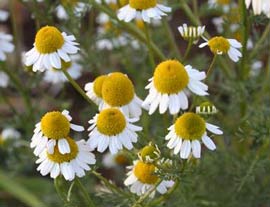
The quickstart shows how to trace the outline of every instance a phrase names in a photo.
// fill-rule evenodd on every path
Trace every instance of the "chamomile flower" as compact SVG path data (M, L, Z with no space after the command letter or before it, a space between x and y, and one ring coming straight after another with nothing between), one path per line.
M135 93L135 92L133 84L126 74L125 76L125 74L118 72L113 72L115 73L110 73L104 81L102 85L102 89L101 91L102 97L104 101L103 107L102 109L113 107L116 107L122 110L127 116L134 117L138 117L142 114L142 110L141 105L142 105L142 101Z
M252 4L252 8L253 8L254 15L261 15L259 14L264 13L269 19L270 17L270 4L269 0L245 0L246 6L248 9L251 4Z
M7 20L9 16L9 12L4 10L1 10L0 8L0 21L4 21L3 22Z
M50 26L45 26L40 29L36 34L34 46L31 50L26 53L26 57L25 66L33 66L33 72L39 71L43 72L45 69L49 69L54 68L59 69L62 67L61 60L67 62L71 62L70 54L76 54L80 48L77 47L78 43L74 42L76 38L72 35L68 36L65 32L61 33L56 27Z
M51 68L53 69L47 70L45 71L44 78L43 78L46 82L54 84L60 84L65 82L68 81L66 77L63 73L62 71L63 70L65 70L68 72L71 77L75 80L79 78L81 76L82 72L82 66L76 62L78 59L78 57L75 57L71 56L71 60L70 62L66 62L62 61L61 66L61 68L62 70L57 69Z
M62 154L57 146L54 146L53 153L49 153L45 148L39 156L39 159L35 162L40 165L38 166L37 170L40 171L41 175L45 176L49 174L51 178L55 178L62 174L66 180L71 181L75 178L75 176L79 177L83 177L85 175L85 171L89 171L90 169L89 165L93 165L97 162L93 153L91 153L92 149L86 144L85 140L82 140L75 142L72 138L68 137L66 139L68 144L70 147L70 152L66 154Z
M32 136L30 147L34 148L34 153L37 157L45 148L49 154L53 154L55 146L58 146L59 153L66 154L70 153L70 148L68 140L65 138L69 136L70 129L80 132L85 129L81 126L70 123L72 119L67 110L63 110L62 113L58 111L54 111L46 113L42 118L40 122L36 124L33 137Z
M198 114L202 114L207 115L216 114L218 112L216 108L212 103L208 102L203 102L203 103L196 107L196 113Z
M202 36L205 30L205 26L200 26L196 27L192 26L187 26L187 24L183 24L183 26L179 26L178 29L178 30L183 38L184 40L189 41L191 40L194 44L196 44L201 36Z
M20 138L21 136L20 131L19 133L16 129L12 128L5 128L5 130L4 128L0 134L0 144L6 142L4 141L9 140L11 139L16 140Z
M189 65L185 66L176 60L168 60L161 63L157 66L155 70L154 75L149 81L150 82L146 87L146 89L149 89L149 93L143 103L143 106L149 108L149 115L153 114L159 106L159 112L162 114L166 112L168 108L171 115L172 114L177 114L181 109L186 110L188 106L187 88L197 95L203 96L207 95L208 86L201 82L206 76L205 72L200 72Z
M96 104L99 106L99 110L101 110L103 107L104 102L102 98L102 86L104 82L104 81L107 77L107 75L103 75L99 76L92 82L87 83L84 88L88 97Z
M5 88L8 86L9 82L9 78L7 74L1 71L0 72L0 87Z
M69 19L68 12L67 14L66 8L72 8L73 12L76 17L80 17L86 12L87 8L87 4L84 3L77 0L61 0L61 4L56 7L56 14L59 19L61 19L65 20Z
M211 150L215 150L216 146L212 140L207 134L206 129L215 134L220 135L224 133L218 128L218 126L208 123L202 118L198 115L192 112L188 112L180 116L173 125L168 128L170 132L166 135L165 140L169 140L167 147L174 150L174 154L180 154L181 159L186 159L190 156L191 152L195 158L201 158L201 140L207 148Z
M157 145L154 145L154 144L150 142L147 146L143 147L138 154L139 159L144 162L147 163L152 163L158 160L160 157L161 152L160 151Z
M102 159L102 165L103 163L104 167L109 168L115 168L115 167L128 165L130 162L130 161L127 155L122 152L120 152L116 154L112 154L109 152L105 154L104 155Z
M165 13L171 12L171 8L158 3L157 0L129 0L129 4L121 8L118 12L118 16L119 20L122 20L126 22L130 22L133 19L137 18L141 18L146 22L150 22L150 18L157 19L161 19L162 16L166 16L167 14Z
M9 34L6 34L2 32L0 32L0 46L1 44L0 51L0 61L5 61L7 56L6 57L6 53L10 53L13 52L14 48L14 45L10 42L13 40L13 36Z
M145 163L142 161L138 160L133 162L133 165L128 167L129 172L127 174L127 179L123 183L127 186L131 186L130 189L131 192L136 194L140 196L144 194L149 190L154 188L156 183L158 182L159 178L156 174L157 168L154 164L150 163ZM170 180L163 180L156 188L157 191L161 194L162 194L166 193L168 188L172 187L174 185L174 181ZM149 196L153 197L156 191L152 191L154 192Z
M211 51L214 55L221 55L225 53L225 54L227 53L232 61L237 62L242 56L241 52L237 50L237 49L242 47L241 43L234 39L227 39L221 36L217 36L212 38L206 42L199 45L200 48L202 48L208 45Z
M91 148L97 148L97 151L103 153L108 147L112 154L116 154L119 150L123 149L123 146L129 150L133 149L133 144L131 143L136 143L138 136L136 132L142 130L142 128L133 124L135 122L139 120L136 118L129 118L124 115L119 109L115 108L109 108L102 111L89 121L90 126L87 131L90 131L88 141L87 141Z

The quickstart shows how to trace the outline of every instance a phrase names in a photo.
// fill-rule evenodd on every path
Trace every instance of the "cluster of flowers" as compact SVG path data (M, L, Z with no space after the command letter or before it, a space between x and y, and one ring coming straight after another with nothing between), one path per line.
M67 110L61 112L55 111L47 113L36 126L32 139L31 146L34 150L34 154L39 157L36 163L40 163L37 169L44 175L50 174L53 179L62 174L68 180L73 180L76 176L81 177L85 175L85 171L90 170L90 166L96 162L93 150L103 153L108 148L111 154L115 154L124 148L130 150L134 148L133 144L138 141L138 133L143 128L134 124L139 120L143 109L147 110L151 116L157 109L161 115L167 111L176 116L181 111L187 110L189 105L188 96L192 93L201 96L208 96L208 86L203 82L206 77L205 72L201 72L189 65L183 65L180 61L168 59L156 66L153 76L146 87L150 94L142 101L135 93L134 85L127 75L119 72L115 72L97 77L94 81L86 84L85 89L87 96L98 106L99 112L89 122L89 139L76 142L69 135L71 129L78 131L84 131L83 127L70 123L72 119ZM197 113L189 112L183 112L168 129L169 131L165 138L168 142L167 147L173 150L173 154L179 154L180 158L187 159L192 156L196 158L201 158L201 141L209 150L215 150L216 146L208 134L207 130L214 134L219 135L223 133L218 126L208 123L198 113L216 113L216 109L211 110L211 106L207 105L197 108ZM65 70L65 64L71 62L70 54L77 54L79 49L74 36L70 36L54 27L46 26L39 30L36 36L33 49L26 53L25 64L35 71L43 72L49 70ZM158 169L157 164L165 163L159 157L159 149L155 146L149 145L140 152L139 157L129 169L128 177L125 181L125 185L131 185L130 190L139 195L143 194L158 183L157 189L160 193L164 193L175 183L170 180L160 181L155 173ZM139 18L148 23L152 19L159 19L172 9L159 4L156 0L129 0L128 4L119 10L118 19L128 22L135 18ZM208 46L214 55L228 54L233 61L237 62L242 55L236 48L241 48L241 44L235 39L228 39L220 36L209 39L198 47ZM204 32L205 27L190 27L183 25L178 29L185 40L191 40L195 45Z

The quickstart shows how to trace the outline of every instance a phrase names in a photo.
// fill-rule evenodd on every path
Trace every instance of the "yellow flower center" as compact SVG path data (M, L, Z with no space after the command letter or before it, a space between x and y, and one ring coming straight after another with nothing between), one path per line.
M128 4L129 2L129 0L119 0L119 4L121 8L122 7Z
M54 152L53 154L49 154L47 151L47 158L56 163L61 163L68 162L76 158L79 150L78 151L78 147L76 143L72 138L68 137L64 139L66 139L69 145L70 149L70 153L66 154L62 154L60 153L57 145L54 147Z
M176 120L175 125L175 131L177 135L183 139L190 140L200 139L202 137L206 130L206 124L203 118L196 114L191 112L187 112L189 113L185 113Z
M46 137L53 139L60 139L68 136L68 135L70 131L70 124L68 120L62 113L57 111L52 111L54 112L49 112L44 115L41 120L41 130Z
M101 98L102 96L102 87L104 82L107 77L107 75L102 75L98 77L94 80L93 88L96 95Z
M129 159L127 158L128 157L123 154L117 154L115 158L115 162L120 165L127 165L129 163Z
M157 0L129 0L129 3L130 7L131 7L137 10L144 10L155 7L157 4Z
M220 37L215 37L211 38L208 42L208 44L212 53L217 54L223 53L227 53L230 48L230 44L228 40L226 38L219 36Z
M156 168L154 164L145 163L139 160L135 166L133 171L135 175L138 179L140 181L143 183L150 184L155 184L157 182L158 178L154 173Z
M129 78L125 75L119 72L116 72L109 75L104 82L102 88L102 96L106 103L113 107L119 107L127 104L131 102L134 96L134 87L132 83Z
M62 47L64 43L64 39L61 33L56 27L50 26L45 26L40 29L36 35L35 40L35 45L38 52L42 54L46 54L55 52Z
M168 60L159 64L156 68L154 74L154 85L157 90L161 93L170 94L174 94L179 92L183 90L187 85L189 81L189 77L184 67L179 61L175 60Z
M97 121L97 128L99 132L108 136L113 136L119 134L125 129L126 125L126 121L124 116L120 110L113 108L102 110L98 116Z
M217 0L217 3L221 5L228 5L230 2L230 0Z
M60 0L62 5L66 7L68 6L73 7L78 3L78 0Z

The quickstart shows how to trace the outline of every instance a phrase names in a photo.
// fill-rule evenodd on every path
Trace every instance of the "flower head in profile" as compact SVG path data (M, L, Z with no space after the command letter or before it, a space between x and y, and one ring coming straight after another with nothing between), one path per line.
M183 26L179 26L178 29L178 30L183 38L183 39L187 41L191 41L195 44L197 43L199 39L203 34L205 30L205 26L200 26L196 27L192 26L187 26L187 24L183 24Z
M191 112L187 112L180 116L173 125L168 128L170 132L166 135L165 139L169 141L167 147L174 150L174 154L180 154L180 158L186 159L192 154L196 158L201 158L201 140L207 148L211 150L215 150L216 146L212 140L207 134L207 130L215 134L220 135L224 133L218 128L220 127L207 123L203 118L196 114Z
M72 35L68 36L65 32L61 33L56 27L50 26L45 26L40 29L37 33L35 39L34 47L29 51L25 55L25 66L33 66L33 72L39 71L43 72L45 69L49 69L49 70L53 68L57 69L61 69L62 65L62 60L65 62L71 62L70 54L76 54L80 48L77 47L78 43L74 42L76 38Z
M71 128L75 131L80 131L78 132L84 131L84 127L70 123L72 119L67 110L64 110L62 113L58 111L54 111L46 113L42 118L40 122L36 124L33 137L32 136L30 147L34 148L34 153L37 157L45 148L50 155L54 153L55 146L57 146L58 152L61 154L66 154L70 153L71 149L68 142L67 138L69 135Z
M188 89L194 93L198 95L203 96L207 95L208 86L201 82L206 76L205 72L200 72L189 65L185 66L176 60L168 60L159 64L156 68L153 77L149 79L150 83L146 87L146 89L149 89L149 93L142 105L149 108L149 114L153 114L159 106L159 112L162 114L166 112L169 109L170 114L177 114L181 109L186 110L188 107L188 101L186 89Z
M53 68L45 71L44 78L43 78L45 82L51 83L54 84L60 84L68 81L66 77L63 73L62 70L63 70L67 71L71 77L75 80L79 78L81 76L82 72L82 67L81 65L77 63L79 57L76 54L75 56L71 56L71 61L67 62L61 60L61 70L55 69Z
M63 154L59 151L59 146L54 146L53 153L49 153L47 148L44 149L39 156L39 159L35 162L40 165L38 166L37 170L40 171L41 175L45 176L49 173L51 178L55 178L62 174L66 180L71 181L75 178L75 176L79 177L83 177L85 175L85 171L89 171L90 169L89 165L93 165L97 162L93 153L91 153L92 149L86 144L85 140L82 140L75 142L72 138L68 137L65 139L70 147L69 153Z
M122 73L118 72L114 72L107 75L107 77L105 78L103 83L101 92L104 103L102 109L113 107L116 107L123 111L127 116L134 117L140 117L142 113L142 100L136 95L133 83L132 82L128 77L128 76Z
M13 36L9 34L6 34L2 32L0 32L0 46L1 44L0 51L0 61L5 61L7 57L6 54L6 53L10 53L13 52L14 48L14 45L10 42L13 40Z
M221 36L217 36L212 38L206 42L199 45L200 48L202 48L208 45L211 51L214 55L217 55L228 54L231 60L235 62L237 62L242 55L240 51L237 49L242 47L241 43L234 39L227 39Z
M13 128L9 128L11 127L7 128L4 128L0 134L0 144L1 144L8 140L16 140L20 138L21 136L20 132Z
M120 166L125 166L130 164L130 160L127 154L123 152L119 152L116 154L112 154L109 152L108 152L103 156L102 160L102 164L107 168L116 168Z
M103 110L92 119L89 122L90 126L87 131L90 131L88 141L87 141L91 148L97 148L97 152L104 152L108 147L112 154L115 154L124 147L130 150L134 147L132 143L136 143L138 138L137 132L142 130L142 128L133 124L134 122L138 121L138 118L129 118L117 108L110 108Z
M84 88L88 97L96 104L99 106L99 110L102 110L104 103L103 99L102 98L102 87L104 82L107 77L107 75L102 75L100 76L99 76L92 82L87 83Z
M133 161L133 165L128 167L129 172L127 174L127 178L124 182L125 186L130 186L130 191L140 196L144 194L151 189L155 188L156 183L158 182L160 178L156 174L156 173L158 169L153 163L147 163L140 160ZM172 187L174 185L174 181L170 180L162 180L158 186L156 188L150 195L152 198L157 190L160 194L162 194L166 193L168 188Z
M167 14L165 13L171 12L171 8L158 3L157 0L129 0L129 3L118 11L118 18L126 22L130 22L132 20L136 18L142 18L144 21L149 23L151 18L156 19L161 19L162 16L166 16Z
M207 115L216 114L218 112L216 107L211 103L207 101L208 102L203 102L203 103L196 107L196 113L198 114L202 114Z

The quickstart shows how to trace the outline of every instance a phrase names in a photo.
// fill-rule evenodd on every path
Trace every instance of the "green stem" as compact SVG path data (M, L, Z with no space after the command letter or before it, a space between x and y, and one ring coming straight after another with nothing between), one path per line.
M258 41L255 47L252 51L250 55L250 59L252 59L258 54L259 54L258 52L263 45L264 41L268 38L269 39L270 28L270 24L269 22L265 29L261 37Z
M152 50L150 41L151 41L150 35L150 31L149 31L150 29L148 24L146 22L145 27L145 33L147 41L147 45L149 52L149 58L151 66L154 70L155 67L155 62Z
M141 41L145 43L147 43L147 39L146 37L141 30L139 30L134 24L123 22L125 21L120 21L117 17L114 11L113 11L107 7L101 4L96 3L96 1L94 0L89 0L89 3L99 10L105 13L113 19L117 21L118 25L125 29L125 30L131 34L136 38ZM150 45L154 54L161 60L166 60L166 58L165 56L159 48L152 42L154 41L150 41Z
M181 55L179 50L177 46L177 44L172 31L169 24L168 23L167 19L163 18L162 17L162 21L163 27L164 27L167 34L167 35L171 49L174 51L175 57L179 60L181 59Z
M158 204L159 204L167 200L173 193L177 188L179 185L179 180L176 180L172 188L169 189L167 193L161 196L157 199L145 206L145 207L158 206Z
M191 39L190 37L187 48L184 55L183 62L185 62L189 54L192 47L193 41L192 37Z
M180 5L183 10L189 19L190 19L191 23L195 25L195 26L199 26L201 24L198 18L195 17L194 14L188 5L185 0L180 0Z
M78 178L75 179L77 180L75 180L78 186L82 192L84 196L84 197L86 200L88 204L88 207L95 207L95 205L88 193L87 191Z
M140 204L152 194L150 193L153 193L156 189L156 188L162 181L160 178L153 187L154 188L151 188L136 201L132 206L133 207L138 207L142 206Z
M129 194L125 192L120 190L117 186L110 182L104 177L99 173L93 170L93 171L90 172L94 175L100 180L113 192L119 193L120 194L128 198L129 197L131 196Z
M77 91L88 103L92 105L93 103L92 101L81 88L73 79L66 70L62 69L62 71L71 84Z
M247 76L249 72L249 68L246 63L248 57L247 56L247 44L249 31L248 26L247 9L246 10L245 0L239 0L239 4L241 7L241 11L242 33L242 50L241 67L242 71L241 72L241 78L245 79Z
M70 202L70 201L72 190L74 186L75 182L73 181L70 186L68 192L67 197L67 201Z
M13 113L14 114L19 116L19 114L15 108L5 94L1 93L2 95L1 96L1 100L2 98L4 102L8 105L10 109Z
M207 79L211 73L213 69L213 67L215 63L217 56L218 55L214 55L214 56L210 65L207 71L207 75L206 73Z

